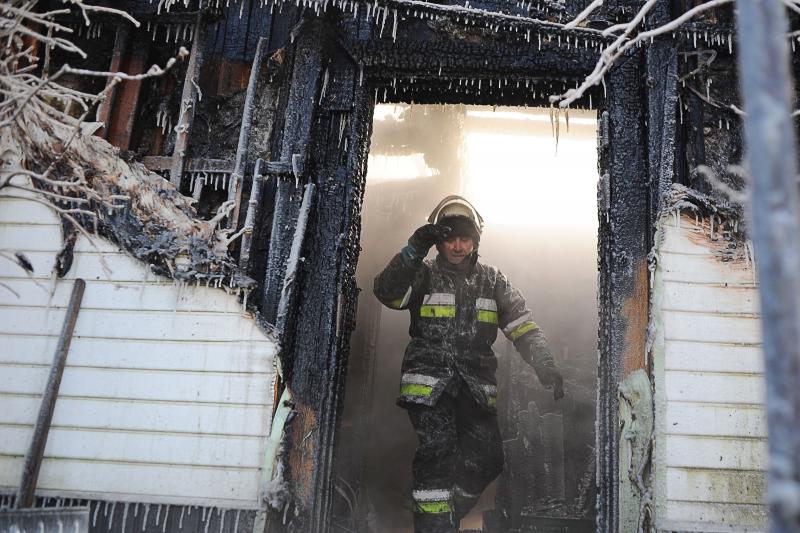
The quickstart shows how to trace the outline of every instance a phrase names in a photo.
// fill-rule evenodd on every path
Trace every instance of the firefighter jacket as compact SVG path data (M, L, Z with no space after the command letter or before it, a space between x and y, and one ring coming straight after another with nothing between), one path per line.
M542 331L534 321L521 294L496 267L478 262L476 252L461 265L452 265L441 255L433 260L413 259L399 252L375 279L374 293L383 304L392 309L411 311L410 333L411 340L406 349L402 369L399 405L418 404L433 406L445 390L459 387L459 378L466 384L475 400L487 410L494 411L497 397L496 376L497 361L491 347L497 336L498 327L509 338L526 361L533 366L542 381L547 369L555 367Z

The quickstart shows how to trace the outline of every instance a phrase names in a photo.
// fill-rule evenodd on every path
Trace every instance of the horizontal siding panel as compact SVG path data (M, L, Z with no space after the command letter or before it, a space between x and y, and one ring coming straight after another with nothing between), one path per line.
M664 337L668 342L673 340L684 341L698 341L714 343L749 344L760 344L762 339L760 321L756 316L726 316L701 313L679 312L666 310L662 312Z
M49 430L45 452L45 461L52 458L141 463L206 466L259 469L261 463L260 450L260 439L251 437L233 437L187 434L151 434L139 432L125 432L53 427ZM0 426L0 455L25 455L33 432L32 427Z
M169 402L117 400L61 397L57 400L52 423L53 427L79 427L94 429L141 431L248 436L264 436L269 432L272 398L264 405L236 406L195 403L175 403ZM31 395L0 395L0 424L32 425L36 419L42 397Z
M764 472L747 472L739 470L708 470L677 468L668 468L666 476L667 480L667 500L673 500L720 503L749 504L759 504L764 502Z
M62 241L60 225L56 224L43 224L37 221L33 223L15 224L0 224L0 249L8 251L20 251L26 254L37 252L43 253L48 252L56 252L61 249ZM120 253L120 247L103 238L92 235L91 241L82 234L77 240L74 248L75 256L85 253L93 254L98 253L109 254Z
M669 220L661 226L661 239L658 249L671 252L694 255L711 255L712 251L720 247L727 248L728 243L720 239L710 240L710 225L707 218L701 225L696 225L694 215L683 215L678 225L675 224L675 218L671 216ZM714 236L718 236L718 229L715 224Z
M712 255L704 256L677 254L666 251L660 251L658 265L664 280L687 283L720 284L752 286L756 284L754 272L745 261L725 262Z
M72 266L62 280L73 280L77 278L88 280L101 280L130 281L141 282L148 279L163 279L150 272L147 266L138 262L129 256L119 251L101 253L93 252L75 253ZM52 272L57 252L53 251L22 252L34 268L34 273L29 277L19 266L8 261L0 261L0 278L21 278L26 279L30 277L49 283L52 278Z
M707 313L760 313L757 287L713 285L702 285L666 281L663 286L661 308L667 309Z
M83 337L72 340L67 362L67 367L80 367L85 366L109 368L230 372L273 373L273 359L277 347L270 341L191 342L135 341ZM0 337L4 352L0 357L0 362L8 363L38 365L51 365L58 340L55 335L47 337L30 335Z
M252 319L243 313L238 315L190 314L167 312L148 312L81 309L73 334L77 337L92 337L155 340L213 341L234 341L263 337ZM65 313L62 309L13 307L0 307L0 335L4 333L20 335L55 334L60 331Z
M38 224L59 225L58 217L52 209L40 203L24 199L12 199L4 197L0 203L0 224L22 224L29 223ZM19 193L15 192L12 194L16 195Z
M666 464L670 467L745 470L763 470L767 468L767 448L766 439L753 439L749 440L739 439L690 436L668 435L666 439Z
M25 223L21 224L0 224L0 244L3 250L19 251L17 250L50 252L61 249L61 239L60 228L57 224L51 225L47 225Z
M731 374L718 374L695 372L665 371L665 388L667 401L678 401L712 403L751 404L763 404L765 394L763 377L759 375Z
M172 283L166 284L144 283L140 281L128 282L100 282L91 280L87 282L81 309L105 309L155 311L193 311L235 313L242 313L242 306L236 298L219 289L208 287L200 287L180 288ZM8 291L0 291L0 305L48 306L67 307L73 283L69 282L57 282L53 292L51 282L39 283L30 279L1 280L19 295L18 297Z
M732 525L749 526L748 532L753 533L760 531L767 532L767 510L764 505L756 504L756 505L683 501L671 501L667 513L667 520L681 523L681 525L673 524L676 531L732 531ZM712 524L711 528L702 524ZM718 529L713 527L713 525L719 525Z
M665 347L665 369L673 370L744 373L763 373L763 352L761 346L749 346L699 342L669 341Z
M258 470L171 465L173 466L129 463L114 463L61 459L48 459L43 462L36 490L78 494L146 494L149 501L158 501L162 498L170 498L193 505L200 499L228 502L229 507L256 508L260 474ZM18 484L23 462L21 457L0 457L0 486L14 487Z
M721 405L681 402L671 402L666 406L665 423L665 429L667 433L677 435L697 435L760 438L766 438L767 433L766 413L761 406L745 405Z
M57 217L42 206L25 201L0 199L0 249L23 252L35 268L34 281L14 262L0 260L0 280L13 290L0 289L0 487L14 489L19 483L23 455L36 417L74 278L85 278L87 284L55 412L37 490L45 493L96 498L258 508L258 490L265 438L269 431L273 394L275 343L257 327L251 315L244 312L235 295L218 289L181 286L152 273L149 266L120 251L118 246L103 239L77 238L72 267L63 280L52 280L52 268L62 241Z
M204 402L266 405L270 399L270 380L260 375L212 373L199 374L188 372L125 370L82 368L66 368L59 392L60 397L85 397L119 399L132 399L195 402ZM5 366L0 366L0 392L20 394L42 394L49 371L48 367Z

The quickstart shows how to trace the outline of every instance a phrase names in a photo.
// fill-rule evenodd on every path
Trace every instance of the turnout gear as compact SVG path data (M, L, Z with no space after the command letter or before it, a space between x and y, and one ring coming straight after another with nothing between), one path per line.
M545 385L554 387L556 399L563 396L563 381L550 353L542 330L534 321L521 294L497 268L479 262L475 251L458 264L450 264L441 253L435 260L423 259L425 254L406 253L409 246L394 257L375 280L374 293L386 307L411 312L410 339L403 361L398 403L407 409L420 442L413 463L413 492L416 533L455 533L459 522L472 508L487 485L503 470L502 442L496 420L497 383L495 376L497 361L491 347L500 328ZM452 225L456 234L464 220L478 238L482 222L476 211L471 215L439 215L450 212L445 201L431 214L430 224ZM455 201L458 210L463 213L465 204Z
M466 388L456 388L453 394L446 392L434 406L412 405L408 407L408 413L419 439L419 446L415 455L412 470L414 482L413 498L415 531L442 533L457 531L458 524L475 504L486 486L502 472L504 458L501 437L496 416L480 409Z
M374 291L379 300L390 309L409 310L411 317L409 332L411 339L405 352L398 403L404 406L410 404L435 405L445 389L462 379L479 405L485 410L494 411L496 400L496 359L491 347L500 328L526 361L533 366L545 386L556 385L558 371L548 349L543 332L534 321L520 292L494 267L480 263L474 253L459 265L451 265L440 255L435 260L413 261L400 252L375 279Z

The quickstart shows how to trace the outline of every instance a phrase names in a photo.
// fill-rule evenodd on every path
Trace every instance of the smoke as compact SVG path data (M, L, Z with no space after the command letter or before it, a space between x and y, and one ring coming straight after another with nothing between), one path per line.
M357 531L411 532L410 473L416 438L406 413L395 404L404 349L408 341L408 313L382 308L372 294L372 280L446 194L463 193L475 204L486 220L480 248L481 261L497 266L523 292L536 321L544 328L559 366L564 370L568 398L556 405L536 381L500 391L500 415L505 439L516 437L505 407L534 398L539 411L563 413L564 437L563 497L567 504L578 496L580 479L590 461L594 438L597 332L596 285L597 281L595 188L597 179L594 118L572 119L570 133L562 123L557 150L547 111L504 110L495 114L488 108L456 106L377 106L363 214L362 249L357 275L360 294L357 327L353 335L337 467L342 483L353 487L353 501L337 507L338 521ZM516 352L506 356L506 343L501 334L495 349L500 361L501 386ZM482 501L494 507L489 494ZM509 465L531 469L531 465ZM472 523L480 520L475 512Z

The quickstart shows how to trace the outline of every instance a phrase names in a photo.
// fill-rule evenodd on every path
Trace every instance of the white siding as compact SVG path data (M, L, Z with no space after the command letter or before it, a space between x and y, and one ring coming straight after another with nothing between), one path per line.
M272 409L275 345L243 310L236 296L219 289L191 286L180 287L149 272L149 268L101 239L93 245L81 236L76 245L73 266L64 280L53 280L51 273L56 253L61 246L59 221L48 208L28 200L0 198L0 252L23 252L36 269L32 278L10 260L0 257L0 452L0 491L11 491L18 485L22 466L74 279L83 277L87 284L61 387L38 485L40 493L115 500L257 508L260 477Z
M654 276L653 302L656 427L655 463L656 467L656 520L659 530L704 531L751 531L765 528L764 471L767 467L766 422L763 408L764 385L757 289L754 270L746 255L734 261L722 261L717 252L725 243L719 238L711 239L709 221L696 222L694 215L670 216L661 219L657 242L657 266Z

